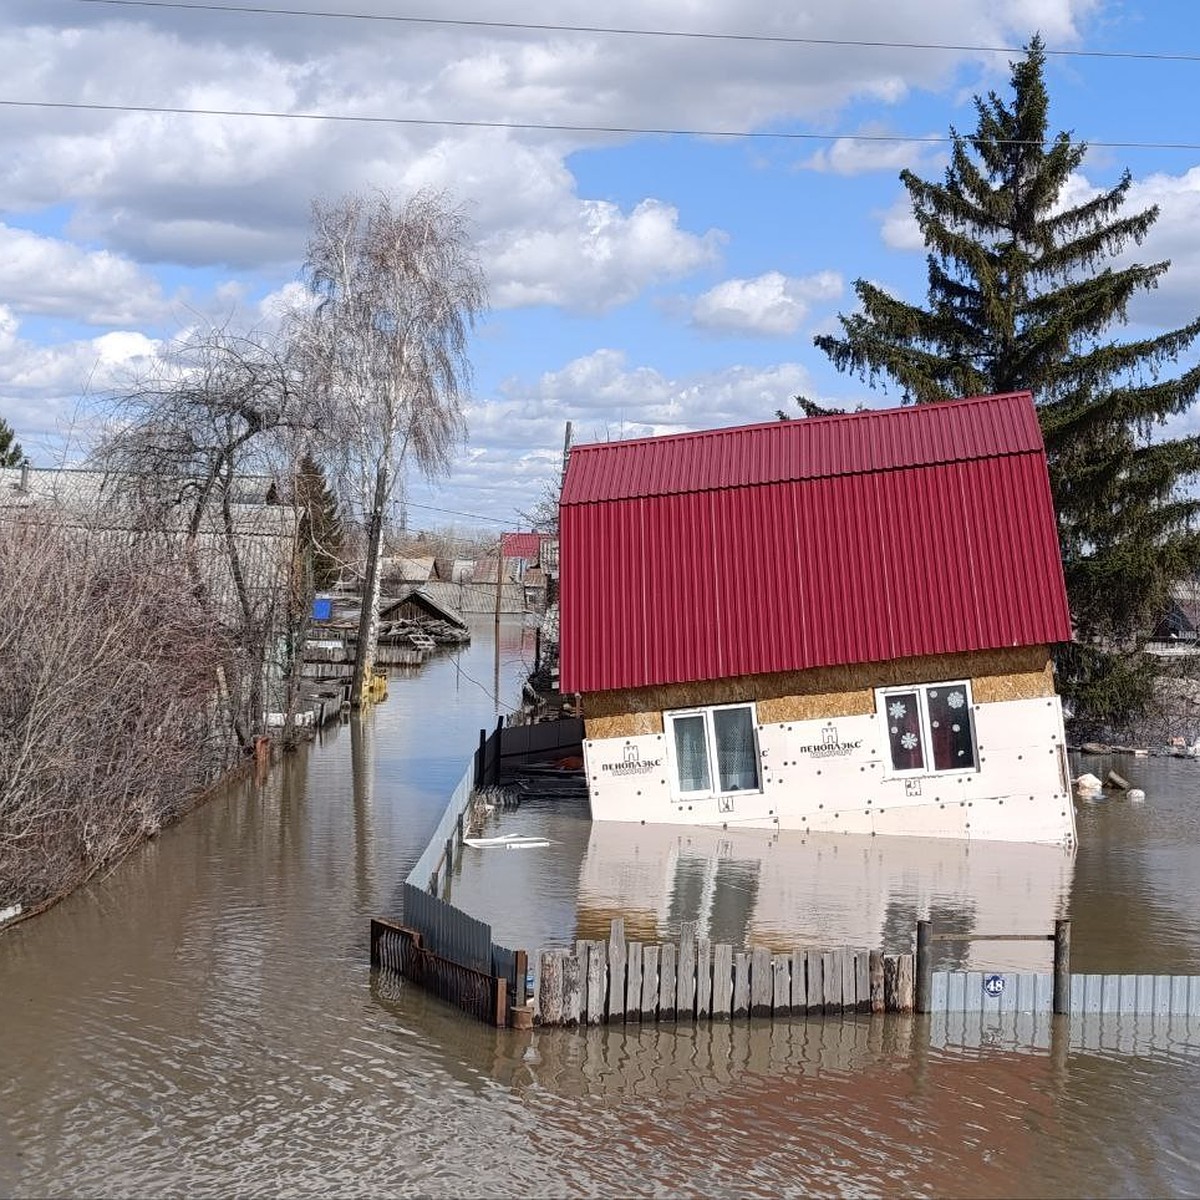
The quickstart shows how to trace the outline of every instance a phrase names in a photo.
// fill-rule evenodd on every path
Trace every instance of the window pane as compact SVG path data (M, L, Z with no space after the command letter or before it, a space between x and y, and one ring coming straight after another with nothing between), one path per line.
M711 786L703 716L699 715L673 718L676 759L678 768L680 791L687 792L710 790Z
M752 716L750 707L716 710L713 714L720 791L757 790L760 786Z
M913 770L922 768L924 764L921 744L920 723L916 692L890 693L885 698L885 712L889 737L892 765L895 770Z
M935 771L971 769L976 768L976 754L965 685L957 684L926 689L931 743Z

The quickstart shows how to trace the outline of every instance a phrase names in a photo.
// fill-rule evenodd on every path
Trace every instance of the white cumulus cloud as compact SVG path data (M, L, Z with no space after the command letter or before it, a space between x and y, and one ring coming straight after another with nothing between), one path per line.
M843 281L836 272L828 271L805 277L789 277L778 271L771 271L750 279L735 278L723 281L698 297L692 308L692 323L699 328L715 332L770 336L787 336L795 333L807 316L812 302L836 299L843 293Z

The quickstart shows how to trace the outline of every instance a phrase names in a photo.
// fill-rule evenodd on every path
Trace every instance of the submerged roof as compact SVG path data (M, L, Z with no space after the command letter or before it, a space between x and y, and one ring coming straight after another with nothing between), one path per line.
M560 508L562 625L561 668L563 691L593 691L1068 640L1071 630L1042 438L1031 396L1015 394L572 448Z

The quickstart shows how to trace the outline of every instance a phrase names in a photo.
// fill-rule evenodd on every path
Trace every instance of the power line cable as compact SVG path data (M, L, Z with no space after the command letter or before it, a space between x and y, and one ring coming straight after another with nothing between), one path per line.
M786 35L610 26L579 25L385 14L210 3L187 3L182 0L75 0L79 3L130 8L161 9L312 18L517 31L591 34L806 46L1011 54L1024 54L1025 47L966 44L807 37ZM1126 60L1200 62L1200 54L1145 51L1047 49L1043 52L1048 56Z
M157 105L114 104L0 98L0 106L13 108L193 116L238 117L401 126L438 127L577 133L626 136L659 136L762 140L889 143L934 145L952 144L955 138L945 135L826 133L766 130L729 130L677 127L609 126L559 123L399 117L260 110L223 109ZM1073 139L1073 144L1086 144L1089 148L1188 151L1200 150L1200 142L1119 141L1083 139ZM1054 138L1035 143L1027 139L997 139L997 144L1016 146L1033 144L1051 145ZM971 142L971 135L962 135L962 140Z

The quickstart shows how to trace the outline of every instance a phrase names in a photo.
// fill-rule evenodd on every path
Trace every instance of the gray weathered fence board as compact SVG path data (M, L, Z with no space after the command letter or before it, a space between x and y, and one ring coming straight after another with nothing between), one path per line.
M840 952L831 950L822 952L823 997L823 1009L826 1014L831 1014L842 1006L841 985L842 981Z
M563 954L562 962L563 996L562 1020L566 1025L579 1023L581 1011L581 966L578 954Z
M624 1019L626 996L626 980L627 958L623 918L614 918L611 924L608 945L608 974L609 978L607 1016L609 1021L619 1021Z
M589 942L589 952L587 982L587 1011L589 1024L600 1024L606 1019L607 969L607 942L600 940Z
M672 943L665 943L660 947L659 970L659 1020L675 1020L675 993L677 958L677 947Z
M745 952L737 952L734 956L732 1009L732 1016L736 1018L747 1016L750 1008L750 955Z
M854 952L855 986L856 1010L861 1013L869 1013L871 1009L870 976L870 954L865 951Z
M712 1007L712 949L710 941L706 938L700 938L697 942L697 987L696 1008L697 1018L705 1018L710 1014Z
M772 1012L774 1016L788 1016L791 1012L791 984L790 955L774 955L772 959L773 969L773 989Z
M801 1015L806 1012L808 997L806 974L805 953L801 950L796 950L792 952L790 972L791 982L791 1004L793 1012Z
M842 979L841 990L841 1006L844 1011L848 1010L853 1011L857 1003L856 978L856 957L853 951L845 948L841 952Z
M563 966L564 956L559 951L544 951L540 956L540 963L538 1013L543 1024L557 1025L563 1021Z
M641 942L629 942L626 946L626 1013L629 1018L641 1019L642 1011L641 997L642 993L643 949Z
M696 942L697 924L693 921L686 921L681 924L681 935L677 969L675 1006L678 1019L690 1019L695 1015L696 997Z
M768 947L754 946L751 953L750 1000L750 1015L757 1017L770 1016L773 990L772 956Z
M811 1015L823 1012L824 1002L823 957L820 951L810 950L805 952L807 979L807 1012Z
M731 1014L733 986L733 956L732 947L725 943L718 943L713 947L712 1004L712 1011L714 1018L728 1018Z
M640 1008L642 1019L654 1019L657 1012L659 957L660 948L656 943L643 946L643 970Z

